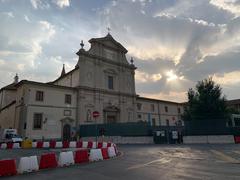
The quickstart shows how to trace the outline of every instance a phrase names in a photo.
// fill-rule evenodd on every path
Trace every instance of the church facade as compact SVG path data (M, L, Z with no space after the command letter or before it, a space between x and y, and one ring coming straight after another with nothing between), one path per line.
M141 97L136 94L134 77L136 68L131 58L129 63L126 57L127 50L108 33L107 36L100 38L93 38L88 41L92 45L88 51L83 49L84 44L81 42L81 48L76 54L79 56L78 61L74 69L65 74L64 66L60 77L53 81L48 83L44 83L25 80L18 82L18 76L15 77L14 83L4 87L0 91L0 124L1 128L8 128L10 127L18 129L19 134L23 136L35 139L48 138L68 138L73 134L77 132L80 125L96 123L92 116L92 111L97 111L101 113L97 119L97 123L115 123L138 122L148 122L153 126L171 126L182 125L181 114L183 111L183 104L179 103Z

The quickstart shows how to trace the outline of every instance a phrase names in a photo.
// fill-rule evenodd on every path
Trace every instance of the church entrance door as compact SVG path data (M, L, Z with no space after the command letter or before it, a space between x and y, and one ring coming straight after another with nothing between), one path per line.
M71 126L69 124L65 124L63 128L63 140L70 140L71 134Z
M107 123L116 123L116 116L112 115L107 115Z
M119 112L120 112L119 108L118 108L115 106L108 106L104 109L103 113L104 111L104 123L115 123L119 122Z

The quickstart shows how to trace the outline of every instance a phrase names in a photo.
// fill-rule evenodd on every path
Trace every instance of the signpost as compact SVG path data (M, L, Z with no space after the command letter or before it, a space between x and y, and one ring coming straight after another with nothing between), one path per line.
M100 115L100 113L98 111L94 111L92 114L92 115L95 120L95 132L96 144L97 142L97 131L98 133L97 128L97 117L101 116Z

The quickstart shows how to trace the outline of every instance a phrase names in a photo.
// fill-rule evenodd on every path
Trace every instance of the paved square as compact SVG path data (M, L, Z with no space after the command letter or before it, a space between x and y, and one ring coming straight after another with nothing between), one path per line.
M86 164L77 165L65 168L51 169L28 174L21 175L8 178L9 179L27 179L31 180L48 179L56 179L63 180L67 179L108 180L118 179L119 180L135 180L142 179L146 180L165 179L215 179L219 180L240 179L240 145L163 145L122 145L118 148L123 154L117 158L105 161ZM1 158L8 155L12 157L17 157L37 154L38 155L47 150L13 150L11 151L1 150L0 153Z

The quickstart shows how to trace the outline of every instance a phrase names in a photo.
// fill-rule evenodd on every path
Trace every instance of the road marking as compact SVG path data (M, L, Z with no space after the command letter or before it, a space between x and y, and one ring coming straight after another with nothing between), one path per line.
M162 164L163 164L167 163L171 161L171 159L161 158L162 159L158 159L153 161L147 162L149 163L135 165L127 168L127 170L137 169L140 168L148 166L152 164L160 162Z
M239 161L236 159L232 158L232 157L225 154L219 151L215 150L212 150L210 151L219 157L223 160L227 162L234 163L240 163L240 161Z

